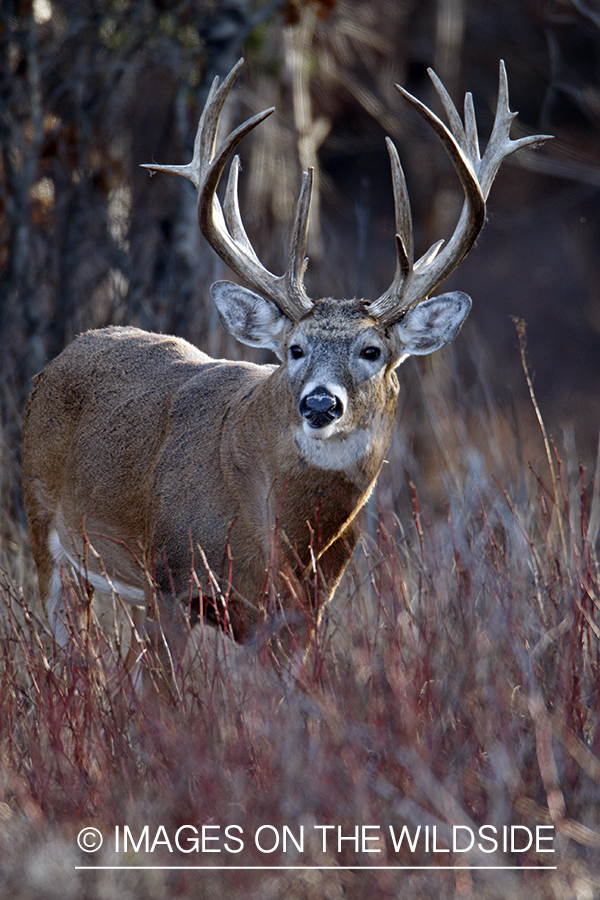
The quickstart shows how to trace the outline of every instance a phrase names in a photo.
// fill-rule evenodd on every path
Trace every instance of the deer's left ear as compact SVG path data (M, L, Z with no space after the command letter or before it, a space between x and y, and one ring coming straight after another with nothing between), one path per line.
M288 319L273 302L250 290L236 284L225 281L218 281L211 286L210 291L218 311L221 322L228 332L242 343L252 346L271 349L282 359L281 344Z
M424 355L434 352L455 338L471 308L472 302L469 296L461 292L452 292L424 300L407 313L400 322L391 327L391 331L397 342L398 365L411 355Z

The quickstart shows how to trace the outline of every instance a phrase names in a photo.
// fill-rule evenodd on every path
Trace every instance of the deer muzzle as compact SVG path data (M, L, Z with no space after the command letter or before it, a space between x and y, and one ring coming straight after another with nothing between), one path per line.
M326 388L321 385L312 389L310 393L302 398L299 407L300 413L312 428L317 429L323 428L342 416L344 409L343 401L333 394Z

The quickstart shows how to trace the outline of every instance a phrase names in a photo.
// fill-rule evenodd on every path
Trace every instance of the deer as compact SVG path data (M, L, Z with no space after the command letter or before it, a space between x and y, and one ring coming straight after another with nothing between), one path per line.
M141 628L154 596L166 618L185 606L239 643L247 642L262 625L290 619L309 634L335 590L360 538L359 514L373 490L393 436L399 392L398 368L409 356L431 354L455 338L472 307L471 297L458 291L430 296L473 247L486 219L486 200L502 160L523 147L542 144L548 134L510 139L511 121L505 65L500 63L499 95L492 133L481 156L472 96L466 93L463 121L438 76L428 70L449 124L397 84L398 91L438 135L465 192L462 211L448 243L440 240L415 261L412 218L406 182L395 144L387 137L395 212L396 269L391 284L378 299L310 299L304 285L313 170L303 172L284 275L274 275L259 260L243 225L238 197L239 155L231 156L241 140L275 110L266 108L217 142L222 109L243 64L241 59L221 84L215 78L200 119L191 162L186 165L145 164L146 169L186 177L198 191L198 225L212 249L247 286L219 280L209 288L223 327L242 344L274 351L279 364L260 364L211 358L181 338L125 327L107 327L82 333L37 375L24 417L22 439L22 482L41 599L57 646L64 648L68 641L63 574L67 568L81 576L90 592L117 595L131 612L133 630ZM227 164L229 171L223 202L216 193Z

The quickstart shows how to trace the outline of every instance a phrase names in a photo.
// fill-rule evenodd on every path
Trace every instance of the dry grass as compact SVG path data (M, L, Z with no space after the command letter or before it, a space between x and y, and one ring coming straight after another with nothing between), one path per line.
M212 630L198 626L176 677L156 675L160 661L150 645L143 661L147 686L129 706L130 687L116 648L92 625L75 631L68 660L53 654L43 619L30 612L31 585L22 561L17 567L28 583L24 591L5 574L0 579L2 662L0 696L0 895L16 898L310 897L387 898L593 898L600 894L599 572L596 553L600 523L600 493L573 459L555 461L558 495L536 473L507 458L507 480L484 475L475 447L462 447L455 466L470 460L460 501L451 501L441 517L422 505L415 489L400 520L389 500L400 477L393 460L372 504L361 547L316 636L302 688L275 674L267 635L259 635L252 647L238 648ZM483 852L426 852L423 829L437 827L437 848L448 845L455 825L476 831L485 824L496 828L554 826L553 853ZM220 853L178 851L174 834L182 826L221 826L208 831ZM209 872L187 869L79 870L76 865L229 866ZM75 837L87 825L103 833L105 845L94 855L79 851ZM419 846L395 853L389 827L398 835L404 824L412 835L421 827ZM265 852L286 825L298 841L303 827L305 842L301 853L288 836L287 851ZM380 826L366 834L381 839L356 852L353 841L336 842L364 826ZM557 866L554 870L441 869L447 865ZM331 866L320 870L233 870L233 866L287 865ZM138 846L122 847L125 825ZM262 850L255 847L254 834L264 824ZM437 869L385 869L393 865L433 866ZM332 826L323 852L321 824ZM71 602L85 603L75 585ZM115 825L120 827L120 847L115 850Z

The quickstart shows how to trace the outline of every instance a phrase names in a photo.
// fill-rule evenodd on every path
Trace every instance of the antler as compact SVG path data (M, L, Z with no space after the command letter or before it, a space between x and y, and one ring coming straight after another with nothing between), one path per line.
M194 144L193 159L188 165L178 166L146 164L142 167L152 170L168 172L188 178L198 190L198 217L201 230L207 240L227 265L260 293L273 301L285 315L295 322L314 306L304 290L303 277L307 262L305 258L313 178L312 168L304 173L289 250L287 267L283 276L276 276L261 264L247 236L241 217L238 198L239 156L232 160L223 207L216 193L224 169L233 151L242 138L273 112L274 108L267 109L247 120L224 139L216 150L216 138L222 109L243 63L241 58L219 88L218 77L214 79L199 124Z
M437 242L417 262L413 261L413 231L409 200L404 176L395 146L390 139L386 139L391 162L395 207L397 262L394 280L385 293L368 305L369 311L386 326L399 321L407 311L424 299L462 260L474 244L484 224L486 212L485 202L495 176L503 160L518 149L550 139L550 135L534 135L512 141L509 136L510 126L517 114L509 110L507 77L504 62L501 60L497 109L493 129L483 157L480 153L472 96L469 92L465 97L464 125L446 89L432 70L428 71L448 118L449 128L428 108L400 86L395 86L432 127L440 139L453 163L464 189L465 201L454 233L444 249L440 250L444 241Z

